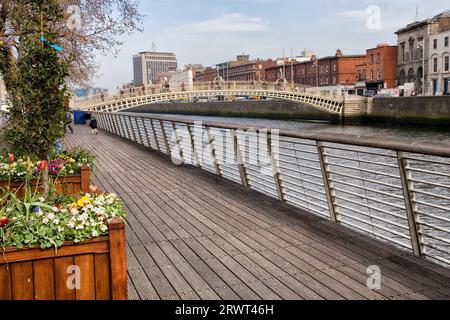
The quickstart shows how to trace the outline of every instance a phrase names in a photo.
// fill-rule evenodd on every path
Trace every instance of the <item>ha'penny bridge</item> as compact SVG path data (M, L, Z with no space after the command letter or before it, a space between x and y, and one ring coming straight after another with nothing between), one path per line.
M437 144L422 144L407 140L368 138L349 135L334 135L318 131L269 130L215 122L199 123L174 116L169 117L113 111L120 102L113 100L103 104L86 105L98 122L101 130L98 135L91 135L88 126L75 126L75 134L66 136L67 147L83 146L97 155L93 181L103 189L116 192L124 201L128 212L127 237L128 288L130 299L449 299L450 293L450 148Z
M367 98L340 92L334 92L315 90L311 88L294 86L290 84L280 83L228 82L211 83L195 82L189 86L181 85L175 85L168 87L154 85L130 88L110 94L100 94L72 99L71 108L88 111L116 112L125 111L130 109L147 105L177 101L197 101L198 99L222 97L224 99L234 99L238 97L250 97L268 99L285 100L303 104L332 115L351 117L361 115L367 112L372 102L372 98Z

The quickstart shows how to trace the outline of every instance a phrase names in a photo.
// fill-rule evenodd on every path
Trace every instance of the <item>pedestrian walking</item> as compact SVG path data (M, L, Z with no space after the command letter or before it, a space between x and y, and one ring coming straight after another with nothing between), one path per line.
M89 125L92 130L92 134L98 134L97 125L97 120L94 118L92 118Z
M74 132L74 131L71 125L73 120L72 119L72 114L69 110L66 114L66 124L64 128L64 133L67 133L67 129L68 127L72 135Z

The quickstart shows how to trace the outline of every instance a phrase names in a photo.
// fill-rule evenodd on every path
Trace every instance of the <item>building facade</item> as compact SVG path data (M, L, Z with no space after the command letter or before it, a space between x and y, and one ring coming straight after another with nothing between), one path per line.
M431 36L438 31L441 32L450 28L450 12L446 11L430 19L425 20L412 23L401 29L396 32L398 39L398 60L397 75L399 85L413 82L416 94L425 94L429 93L430 85L430 77L429 73L430 69L430 48L434 44L430 43Z
M249 55L239 55L235 61L230 61L226 62L216 65L220 77L222 77L226 81L240 82L255 81L263 81L267 78L265 73L266 69L277 65L277 62L271 59L267 60L258 59L256 60L250 60Z
M218 72L216 68L208 67L199 72L198 71L195 75L194 81L197 82L212 82L217 76Z
M353 85L356 81L356 72L357 66L365 62L365 55L343 55L341 51L337 50L335 56L331 56L318 59L313 55L310 60L282 66L277 66L266 69L266 81L275 82L284 74L285 78L288 82L292 82L303 85L314 86Z
M429 80L430 84L428 94L433 95L450 95L450 46L449 42L450 36L450 29L439 30L430 36L429 53L430 51L429 62Z
M396 88L398 84L397 79L397 68L398 46L391 46L387 44L379 44L377 47L366 50L366 58L364 63L357 66L356 73L357 82L365 82L366 88L369 90L377 91L380 89L389 89Z
M159 74L164 73L168 71L176 71L178 66L176 55L174 53L156 52L142 52L132 57L133 58L134 84L135 86L154 84L157 82L157 78Z

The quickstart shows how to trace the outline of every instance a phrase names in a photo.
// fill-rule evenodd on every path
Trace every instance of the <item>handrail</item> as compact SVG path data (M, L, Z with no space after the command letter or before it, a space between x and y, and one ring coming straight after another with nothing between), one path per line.
M450 157L450 145L446 144L428 143L412 140L396 138L384 138L347 134L341 134L337 135L334 133L324 132L320 129L305 131L301 131L286 129L278 129L280 136L312 140L318 140L324 142L343 144L351 144L356 146L383 149L389 149L395 151L407 152L411 153L446 157ZM247 131L252 130L258 131L263 130L267 131L267 127L256 125L230 124L225 122L209 121L201 120L204 126ZM173 121L189 125L195 125L198 120L187 119L177 115L171 116L156 115L156 114L149 115L138 113L121 112L121 114L133 116L138 116L144 118L150 118L165 121Z
M450 209L450 147L443 144L429 144L401 139L370 137L345 134L337 135L319 130L304 131L267 129L261 126L252 126L210 121L201 122L176 116L168 116L128 113L91 112L98 120L100 128L170 156L175 163L193 165L257 191L342 225L384 241L437 263L450 267L450 226L448 222Z
M235 84L226 83L218 85L212 85L208 83L195 83L192 88L186 89L179 86L174 86L170 91L160 88L156 90L154 86L149 89L147 87L137 88L135 92L122 93L114 95L106 94L98 95L82 98L75 98L71 100L71 109L82 109L92 111L102 111L115 112L141 105L152 103L163 102L180 99L206 98L210 97L219 96L235 97L236 96L254 96L289 100L299 102L307 103L330 112L340 114L343 112L344 94L335 92L333 93L315 89L310 89L303 86L299 87L289 84L282 85L278 84L245 83Z

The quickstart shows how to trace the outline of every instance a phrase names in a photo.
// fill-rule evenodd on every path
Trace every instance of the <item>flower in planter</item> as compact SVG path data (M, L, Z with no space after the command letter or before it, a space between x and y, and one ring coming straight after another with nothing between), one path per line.
M1 219L2 227L0 231L0 247L13 247L22 248L26 246L31 248L39 246L43 249L52 247L60 247L66 241L80 242L108 234L108 228L107 223L114 217L126 217L123 204L117 197L110 205L111 194L87 194L77 200L69 197L55 203L50 199L40 199L34 196L26 201L13 196L5 211L8 215L8 221ZM80 199L83 206L79 208L77 203ZM33 214L28 214L29 207Z
M4 217L0 218L0 228L2 228L10 223L10 220L8 218Z
M14 154L13 153L9 153L9 163L12 164L14 163Z
M77 206L81 208L91 204L90 197L87 195L81 198L77 201Z

